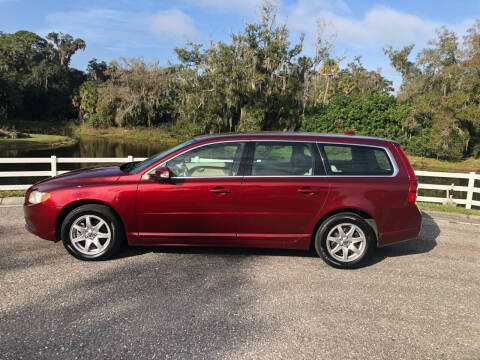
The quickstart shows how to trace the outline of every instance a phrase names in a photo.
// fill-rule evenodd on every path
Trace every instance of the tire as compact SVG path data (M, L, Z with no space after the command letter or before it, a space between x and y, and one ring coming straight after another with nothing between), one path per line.
M353 213L339 213L325 220L317 229L314 239L316 252L326 263L334 267L343 269L356 268L360 266L371 254L375 246L375 235L373 230L367 222L361 217Z
M104 260L113 256L118 253L124 243L125 237L122 224L112 210L108 206L93 204L86 204L78 207L71 211L65 218L62 224L61 231L61 236L64 246L69 253L78 259L83 260Z

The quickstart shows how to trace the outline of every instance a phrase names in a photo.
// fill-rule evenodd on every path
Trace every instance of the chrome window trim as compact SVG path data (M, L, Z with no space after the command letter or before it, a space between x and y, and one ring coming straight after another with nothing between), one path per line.
M319 175L266 175L262 176L256 175L238 176L209 176L203 177L199 176L185 177L172 177L172 179L214 179L237 178L317 178L355 178L359 177L364 178L391 178L396 176L399 172L396 161L394 159L390 151L386 146L365 144L360 144L352 142L334 142L326 141L304 140L297 140L267 139L239 139L235 140L230 140L214 141L198 145L181 152L161 163L155 166L141 175L141 180L148 179L150 174L155 172L156 169L165 165L169 161L189 151L197 149L205 146L223 143L271 142L295 142L308 143L320 145L327 144L360 146L378 148L385 151L394 169L393 174L389 175Z

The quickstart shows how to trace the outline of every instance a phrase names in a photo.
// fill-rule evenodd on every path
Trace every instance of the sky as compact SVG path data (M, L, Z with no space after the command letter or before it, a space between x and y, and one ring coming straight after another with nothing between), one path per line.
M173 49L183 45L188 41L206 44L212 39L227 41L231 33L241 30L245 23L258 20L258 7L262 0L179 0L175 1L157 0L98 0L94 1L80 0L0 0L0 31L11 33L20 30L28 30L43 36L52 31L67 33L85 40L87 45L86 50L73 55L71 66L84 70L89 60L95 58L108 62L119 57L142 57L148 61L158 60L163 65L177 61ZM383 75L394 82L395 89L399 86L402 77L391 68L387 57L383 53L382 48L388 45L398 47L415 43L414 52L427 46L427 41L435 37L435 29L443 25L462 36L475 19L480 19L480 0L404 0L400 1L364 0L278 0L280 21L285 22L290 30L290 40L294 44L302 32L306 34L303 54L312 56L316 37L317 19L325 19L329 36L335 39L334 57L345 56L344 65L360 54L365 67L371 70L381 69Z

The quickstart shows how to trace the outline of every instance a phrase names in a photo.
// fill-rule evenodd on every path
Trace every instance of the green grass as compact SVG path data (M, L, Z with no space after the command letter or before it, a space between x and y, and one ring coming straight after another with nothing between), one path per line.
M467 209L463 207L459 207L449 206L433 203L421 202L417 202L417 205L420 210L429 211L437 211L442 212L455 213L467 215L476 215L480 216L480 210L476 209Z
M161 143L172 146L177 144L184 140L174 136L163 127L154 127L150 128L142 127L138 127L130 129L113 127L107 128L95 128L84 125L72 125L71 128L74 136L92 136L105 138L113 140L119 140L137 142L150 142Z
M12 139L8 138L0 138L0 143L40 143L47 144L58 143L62 143L71 141L70 137L58 135L35 134L30 134L30 138L16 138Z
M11 197L24 197L26 191L24 190L6 190L4 191L0 191L0 198Z
M408 157L412 165L415 170L426 170L430 171L451 172L480 172L480 159L469 158L461 161L455 162L422 157L409 155Z

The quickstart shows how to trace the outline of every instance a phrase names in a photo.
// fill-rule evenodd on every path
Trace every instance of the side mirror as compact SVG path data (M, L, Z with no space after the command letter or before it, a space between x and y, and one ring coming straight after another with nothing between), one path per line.
M157 169L156 168L154 176L155 178L156 179L161 183L169 182L171 178L171 172L169 168L167 167L161 167Z

